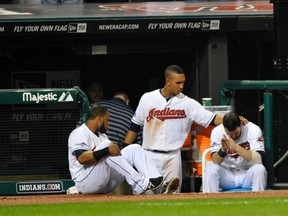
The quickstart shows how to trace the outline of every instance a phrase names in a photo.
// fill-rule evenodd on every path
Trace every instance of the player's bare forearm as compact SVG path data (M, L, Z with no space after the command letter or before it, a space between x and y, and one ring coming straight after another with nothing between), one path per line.
M219 165L223 162L224 158L220 157L217 152L215 153L213 153L212 158L213 163L218 164L219 164Z
M112 142L112 143L109 144L109 155L113 156L117 156L122 154L121 153L120 149L118 145Z
M221 124L222 122L223 124L223 118L224 116L220 114L217 114L214 120L214 124L217 125Z
M238 144L238 148L236 150L237 153L246 160L250 161L252 158L252 152L251 150L247 150L242 147L239 145Z
M234 140L229 137L231 136L226 137L224 134L222 141L222 145L226 147L228 149L234 152L237 152L240 156L249 161L252 159L252 152L249 150L244 149L243 147L237 144L233 141Z
M125 138L124 143L128 144L132 144L136 138L137 137L137 133L131 130L128 130L128 131Z
M93 156L93 151L86 151L82 153L78 158L79 163L84 164L88 164L96 162L95 158Z

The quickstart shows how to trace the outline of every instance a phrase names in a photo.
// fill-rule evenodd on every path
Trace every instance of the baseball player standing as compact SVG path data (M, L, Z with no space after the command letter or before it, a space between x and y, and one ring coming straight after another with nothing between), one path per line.
M217 125L222 123L223 116L219 114L215 114L207 110L197 101L183 94L182 92L186 78L182 69L176 65L170 65L165 70L165 78L166 82L164 87L144 94L141 98L135 113L132 118L130 128L125 137L125 143L130 144L134 141L142 125L143 127L143 141L142 146L153 161L159 171L167 182L176 176L180 180L179 184L181 187L182 181L182 171L181 148L190 130L192 123L195 122L205 127L211 124ZM180 192L180 186L176 192Z
M214 128L211 133L211 151L213 164L207 166L205 173L203 192L218 192L222 189L243 188L252 188L252 191L261 191L265 190L267 183L267 173L265 168L262 163L262 158L265 151L264 146L264 141L261 129L256 125L249 121L246 125L241 125L239 116L235 112L232 112L225 114L222 124Z
M68 139L68 150L69 168L71 176L79 193L86 194L99 193L103 194L110 193L125 179L132 187L132 194L141 194L149 190L154 190L163 184L163 177L158 171L151 160L145 155L145 151L137 144L130 145L120 151L119 146L109 140L105 133L108 127L109 113L108 109L105 106L95 105L88 111L88 118L86 122L72 131Z

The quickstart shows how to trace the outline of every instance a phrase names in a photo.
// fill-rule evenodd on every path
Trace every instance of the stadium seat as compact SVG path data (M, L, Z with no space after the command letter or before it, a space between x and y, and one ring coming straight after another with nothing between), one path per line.
M233 189L229 189L220 191L221 192L248 192L252 191L252 188L231 188Z
M202 190L204 186L205 170L208 164L213 162L211 161L206 159L209 152L210 153L211 148L207 148L202 154ZM219 192L247 192L252 191L252 188L231 188L233 189L222 190Z

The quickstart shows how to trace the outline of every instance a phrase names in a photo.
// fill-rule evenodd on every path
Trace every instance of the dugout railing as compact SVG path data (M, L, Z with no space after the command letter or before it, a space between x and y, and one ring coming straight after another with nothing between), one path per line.
M286 112L282 114L283 116L282 124L278 124L274 123L274 114L275 114L273 109L275 105L274 101L273 90L282 96L278 98L285 98L277 101L280 105L277 106L279 110L277 114L279 114L280 110L279 107L287 107L287 104L283 102L288 100L285 94L280 91L288 90L288 80L229 80L222 84L220 88L220 105L229 105L233 100L233 96L232 91L243 90L261 90L263 95L263 105L259 107L260 112L263 108L264 112L264 128L265 152L265 159L266 163L264 163L268 173L268 187L271 188L280 188L280 189L288 187L287 176L285 182L276 182L277 177L274 172L278 169L278 175L282 174L279 166L281 162L284 166L283 165L282 169L286 170L287 168L283 162L288 156L287 145L285 141L285 152L281 152L277 149L275 149L274 142L275 137L274 130L277 130L277 136L281 138L280 141L285 140L287 133L286 127L287 123ZM274 159L279 159L275 163Z
M50 193L64 193L70 186L74 185L69 173L68 158L68 137L70 133L75 127L78 121L85 121L89 105L86 95L78 86L71 88L35 89L6 89L0 90L0 114L1 118L0 125L0 195L6 195Z

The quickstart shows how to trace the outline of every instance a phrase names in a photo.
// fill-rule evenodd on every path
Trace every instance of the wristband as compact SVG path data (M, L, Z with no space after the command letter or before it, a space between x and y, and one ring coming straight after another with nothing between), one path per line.
M228 154L226 152L221 150L221 147L218 152L218 155L222 158L223 158Z
M96 161L100 161L99 160L107 155L109 155L109 147L107 147L105 148L97 151L93 151L93 156Z
M120 149L121 150L129 145L129 144L122 142L120 143L118 143L118 145Z

